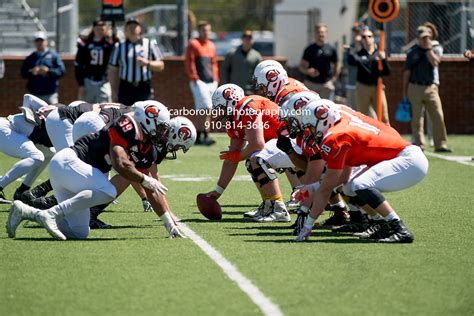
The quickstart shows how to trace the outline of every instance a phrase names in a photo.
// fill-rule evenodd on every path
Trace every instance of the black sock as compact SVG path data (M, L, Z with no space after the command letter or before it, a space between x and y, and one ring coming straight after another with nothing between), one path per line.
M197 135L196 141L200 141L201 139L201 131L200 133L198 130Z
M203 132L204 136L204 140L206 140L208 137L208 132L204 131L206 132Z
M30 187L26 185L23 182L17 189L16 191L20 192L24 192L30 189Z

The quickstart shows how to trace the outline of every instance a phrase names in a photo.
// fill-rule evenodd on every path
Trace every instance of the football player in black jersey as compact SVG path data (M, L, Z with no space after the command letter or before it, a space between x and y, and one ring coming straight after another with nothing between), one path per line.
M110 34L110 31L105 21L98 19L93 22L92 31L85 37L79 37L77 41L77 52L75 60L75 74L78 85L78 98L91 103L111 102L111 89L110 84L107 79L107 67L114 44L118 39L114 36Z
M3 189L10 184L24 175L26 175L21 185L16 190L14 194L14 199L18 199L24 191L28 190L38 176L47 165L54 153L50 149L52 145L45 128L44 118L35 114L36 109L42 106L46 106L45 102L31 95L25 95L21 109L23 113L19 114L11 115L7 118L0 118L0 152L12 157L21 159L13 165L4 175L0 175L0 201L9 203L4 194Z
M170 132L167 141L155 145L152 151L148 152L149 158L154 161L153 167L151 171L153 177L159 179L158 171L156 166L160 164L165 158L170 159L176 159L177 151L182 150L185 154L196 141L197 135L196 130L192 122L188 119L184 117L178 116L170 120ZM112 226L105 223L96 217L110 204L104 204L91 208L90 229L100 229L109 228ZM121 195L130 184L132 182L117 174L111 181L117 189L117 196ZM159 201L163 209L170 211L166 198L161 195ZM140 169L140 162L137 162L136 167Z
M157 101L150 100L138 102L134 106L134 112L123 116L107 130L103 129L98 133L81 138L73 147L64 149L57 153L53 158L49 166L49 172L53 188L59 204L47 210L40 210L29 206L19 201L15 201L10 210L6 226L9 238L14 238L19 224L26 219L40 223L55 238L61 240L70 239L86 239L89 233L90 207L111 202L116 196L117 190L104 173L109 171L112 167L127 180L140 183L145 189L148 197L155 211L160 217L168 233L169 238L178 237L184 237L173 218L167 210L162 208L159 202L159 196L164 195L167 189L160 181L150 176L149 169L153 162L147 154L153 150L153 144L158 144L164 141L169 133L169 112L165 106ZM148 168L137 170L137 163Z

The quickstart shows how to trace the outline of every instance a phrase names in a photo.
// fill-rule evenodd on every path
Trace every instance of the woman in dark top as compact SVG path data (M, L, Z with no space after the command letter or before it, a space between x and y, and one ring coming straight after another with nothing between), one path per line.
M390 70L386 58L385 53L378 51L375 46L374 33L367 28L362 31L362 49L356 53L351 53L348 57L348 61L349 65L357 66L356 103L359 111L368 116L370 106L376 108L377 98L377 81L380 76L386 76L390 75ZM382 90L382 121L389 124L388 109L384 90ZM378 60L381 59L383 67L382 71L378 71Z

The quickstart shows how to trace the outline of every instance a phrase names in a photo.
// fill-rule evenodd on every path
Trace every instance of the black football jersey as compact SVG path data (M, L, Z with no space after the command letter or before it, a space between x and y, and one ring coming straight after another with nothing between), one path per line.
M107 73L107 68L110 56L114 47L114 42L112 38L106 38L97 42L89 39L79 38L77 42L77 48L78 48L75 61L75 75L79 86L83 86L85 77L94 81L101 81L106 79Z
M148 169L155 161L157 156L157 152L151 142L141 142L141 131L131 115L123 115L114 122L109 128L105 127L97 133L83 137L76 142L72 148L81 160L97 168L103 172L108 172L111 168L111 162L109 152L111 145L118 145L123 147L128 152L129 158L135 165L136 169Z
M28 137L34 144L39 144L48 147L53 147L53 145L47 132L46 125L44 120L40 120L38 125L35 126L32 132Z
M58 109L59 116L61 120L69 119L73 124L83 113L87 112L92 111L93 107L93 105L89 103L85 102L75 106L59 106Z

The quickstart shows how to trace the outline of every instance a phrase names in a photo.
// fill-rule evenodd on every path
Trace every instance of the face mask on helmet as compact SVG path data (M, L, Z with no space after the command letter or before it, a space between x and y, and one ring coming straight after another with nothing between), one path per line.
M134 110L134 117L144 134L151 140L151 142L158 145L166 141L168 137L170 126L169 124L170 120L170 115L168 110L162 103L152 100L136 102L133 106Z
M226 84L219 87L213 94L212 99L214 116L217 121L222 121L226 119L231 120L234 113L235 108L239 101L245 97L243 89L238 86L234 84Z
M285 70L277 67L270 66L261 69L256 75L257 80L256 84L256 88L255 93L270 98L275 97L278 92L282 87L288 83L288 78L287 74Z
M170 120L170 133L167 144L166 148L167 152L167 159L176 159L177 155L177 151L181 150L185 153L193 146L196 140L197 136L196 130L192 122L188 119L184 117L176 117Z
M341 117L337 107L332 101L328 100L315 100L317 101L312 101L307 104L302 114L302 125L305 130L308 129L311 133L316 141L319 142L327 131L329 129L339 122Z

